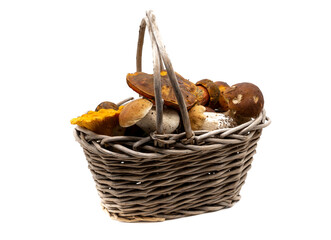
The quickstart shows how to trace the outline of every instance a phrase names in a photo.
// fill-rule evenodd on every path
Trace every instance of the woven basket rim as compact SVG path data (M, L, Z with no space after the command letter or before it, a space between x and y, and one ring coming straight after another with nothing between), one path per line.
M168 155L177 155L188 154L200 151L209 151L215 149L222 148L232 144L239 144L246 141L254 136L254 131L260 131L271 124L270 118L266 116L266 112L264 109L257 118L232 128L227 128L210 131L194 131L194 141L187 141L185 133L158 135L154 133L146 137L128 136L109 136L97 134L85 128L78 126L75 128L74 135L76 139L82 146L94 152L101 152L124 159L132 157L143 158L162 158ZM114 152L104 147L110 144L113 146ZM92 141L93 145L90 144L86 141Z

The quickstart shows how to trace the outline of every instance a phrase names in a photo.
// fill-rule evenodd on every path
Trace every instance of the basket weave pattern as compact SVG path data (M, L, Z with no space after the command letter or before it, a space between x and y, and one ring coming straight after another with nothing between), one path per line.
M180 138L169 149L155 147L152 137L143 138L135 137L128 139L98 135L88 130L77 127L75 133L76 138L83 148L103 206L113 218L123 221L159 221L215 211L230 207L240 199L239 192L246 179L247 172L250 168L262 130L269 122L264 111L257 119L232 129L223 129L207 133L195 132L196 145L186 145L181 143ZM133 145L139 141L144 143L137 150L133 150Z

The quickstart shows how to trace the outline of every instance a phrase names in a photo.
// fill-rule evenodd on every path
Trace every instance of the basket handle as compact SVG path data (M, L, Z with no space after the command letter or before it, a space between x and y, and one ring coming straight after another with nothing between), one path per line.
M163 110L163 101L161 91L161 77L160 73L163 68L163 64L164 64L168 74L170 81L175 93L182 119L187 140L193 141L194 134L191 128L190 122L186 105L176 77L175 72L173 68L170 60L161 39L158 28L155 22L155 17L151 10L146 13L146 17L142 21L140 27L138 40L136 62L136 68L137 72L142 72L142 52L144 40L144 37L146 26L148 27L150 37L152 45L153 55L153 68L154 88L156 108L157 119L157 134L163 134L162 122Z

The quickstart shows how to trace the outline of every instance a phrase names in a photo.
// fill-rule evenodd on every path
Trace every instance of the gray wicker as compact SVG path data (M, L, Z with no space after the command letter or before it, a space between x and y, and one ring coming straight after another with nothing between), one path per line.
M104 209L114 219L127 222L152 221L160 221L211 212L231 207L241 198L239 194L251 165L262 130L271 123L264 110L257 118L233 128L223 129L212 131L192 131L190 125L186 107L177 84L174 72L159 35L154 16L151 12L147 12L147 17L143 19L140 28L137 55L137 71L141 71L141 54L146 24L151 37L154 60L154 74L158 128L156 132L147 137L125 136L109 136L101 135L77 126L73 134L83 149ZM160 72L163 67L163 62L174 87L177 92L177 96L185 132L177 134L162 134L162 102L160 91Z

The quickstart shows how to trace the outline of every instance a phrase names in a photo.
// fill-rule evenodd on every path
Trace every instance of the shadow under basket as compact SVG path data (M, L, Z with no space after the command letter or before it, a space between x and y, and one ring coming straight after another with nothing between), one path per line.
M178 218L216 211L230 207L240 200L240 191L245 181L256 151L257 143L261 135L263 128L269 125L270 121L263 109L258 117L233 128L222 129L211 131L192 131L187 109L171 63L159 36L158 28L155 23L155 16L149 11L140 26L137 54L137 72L141 72L141 59L145 28L148 27L153 49L155 102L157 118L157 133L162 132L162 103L160 76L160 71L165 67L175 93L182 119L184 132L176 134L158 134L154 133L147 137L125 136L110 136L100 135L81 127L76 127L73 134L83 149L98 192L101 199L102 206L109 214L114 219L127 222L155 222Z

